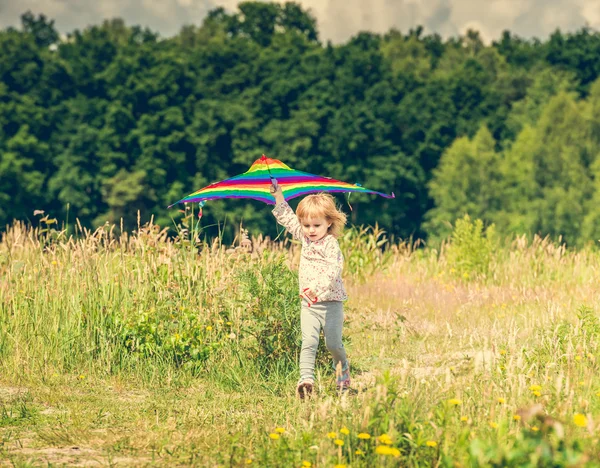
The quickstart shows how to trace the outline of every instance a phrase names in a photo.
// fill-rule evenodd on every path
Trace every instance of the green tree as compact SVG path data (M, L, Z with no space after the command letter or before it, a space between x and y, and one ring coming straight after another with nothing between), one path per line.
M494 222L497 213L501 208L501 199L498 190L501 176L499 169L500 156L495 150L495 140L487 128L482 126L472 140L466 137L457 139L447 151L443 154L438 167L433 170L433 176L429 184L430 193L435 202L435 207L426 214L426 228L430 234L440 237L445 237L451 231L454 221L467 215L475 219L480 219L487 223Z

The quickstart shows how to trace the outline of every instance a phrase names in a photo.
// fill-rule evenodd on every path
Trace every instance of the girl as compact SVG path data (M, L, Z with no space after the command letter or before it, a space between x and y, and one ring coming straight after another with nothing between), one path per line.
M297 208L297 216L285 200L280 186L271 185L271 193L275 196L276 204L273 213L279 223L287 229L294 237L302 242L302 250L299 271L299 280L300 294L302 298L301 314L302 346L300 356L300 379L297 386L297 393L301 399L312 393L314 386L314 369L320 331L323 328L326 345L333 358L333 366L336 371L336 383L338 390L346 390L350 384L349 366L342 340L342 328L344 316L343 303L347 298L341 276L343 265L343 257L337 240L346 222L346 215L338 210L331 195L323 193L308 196L301 201Z

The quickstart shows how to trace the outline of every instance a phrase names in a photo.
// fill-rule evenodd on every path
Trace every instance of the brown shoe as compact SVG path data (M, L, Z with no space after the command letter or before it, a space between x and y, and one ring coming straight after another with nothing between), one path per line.
M311 396L313 392L313 390L314 382L310 380L306 380L301 382L300 382L297 387L297 394L300 399L304 399Z

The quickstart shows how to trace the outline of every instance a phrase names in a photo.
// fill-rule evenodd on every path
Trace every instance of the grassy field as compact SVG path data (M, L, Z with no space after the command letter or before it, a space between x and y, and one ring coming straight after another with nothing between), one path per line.
M35 230L16 223L3 234L0 251L0 466L263 466L267 467L480 466L599 466L598 421L600 414L599 337L600 253L593 249L574 251L541 239L500 242L475 223L463 219L449 242L439 249L389 242L375 229L349 231L341 242L346 258L347 303L345 337L353 372L353 389L339 396L324 351L319 356L317 396L304 403L295 398L299 331L296 265L299 253L297 245L255 239L254 253L191 241L188 230L171 240L156 226L145 226L132 235L117 236L110 227L72 237L47 225Z

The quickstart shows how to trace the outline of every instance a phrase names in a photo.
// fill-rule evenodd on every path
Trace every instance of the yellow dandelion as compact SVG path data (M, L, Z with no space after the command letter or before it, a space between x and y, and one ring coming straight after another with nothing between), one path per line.
M575 358L576 361L581 361L581 356L579 355L578 354Z
M209 331L213 330L212 329L212 326L206 326L206 330Z
M85 379L85 375L81 374L83 375L79 375L78 378L79 380L83 380Z
M275 432L281 434L283 434L285 431L285 429L281 427L277 427L276 429L275 427Z
M364 452L362 450L358 449L355 451L355 455L364 455Z
M335 432L329 432L327 435L328 438L333 439L337 438L337 433Z
M536 390L532 392L533 395L537 397L541 396L541 392L537 390Z
M381 446L377 446L375 452L380 455L391 455L391 447L380 445Z
M346 465L344 464L338 464L334 465L334 468L346 468Z
M600 391L598 392L596 392L596 396L599 397L600 397Z
M391 455L396 458L400 457L401 453L399 449L395 448L391 448Z
M390 445L393 443L392 440L389 435L385 434L383 434L377 438L382 443L386 445Z
M230 321L228 321L227 323L226 321L226 325L230 326L234 324Z
M340 430L340 434L341 433L345 435L349 435L350 431L346 427L342 427Z
M539 391L543 388L539 385L535 384L529 387L529 390L533 391L531 392Z
M371 435L367 433L360 433L356 436L360 439L367 440L371 438Z
M573 421L576 426L581 427L585 427L588 425L588 421L587 417L583 414L579 413L575 413L573 417Z
M534 433L535 432L539 431L539 428L536 426L532 426L531 429Z
M246 459L245 462L247 465L251 464L253 463L252 459Z
M340 446L340 447L344 445L344 441L340 439L335 439L334 442L335 445Z
M448 404L452 406L458 406L462 404L462 402L461 400L456 398L453 398L448 400Z
M503 404L507 402L506 401L505 398L499 397L497 400L497 401L499 404Z
M502 355L506 355L507 351L503 349L499 351L499 354Z
M426 442L426 446L431 447L435 447L437 446L437 442L435 441L430 440Z
M312 465L312 463L308 461L304 460L302 463L302 467L306 468L310 468Z
M55 260L54 260L50 263L53 265L57 265L57 261Z
M513 415L513 420L518 421L522 420L521 419L521 416L517 414Z
M468 417L466 416L462 416L460 419L461 422L466 422L468 421Z
M495 429L498 428L498 423L497 423L493 421L489 422L490 427Z
M271 433L270 432L269 437L274 440L278 440L280 437L280 435L276 433Z

